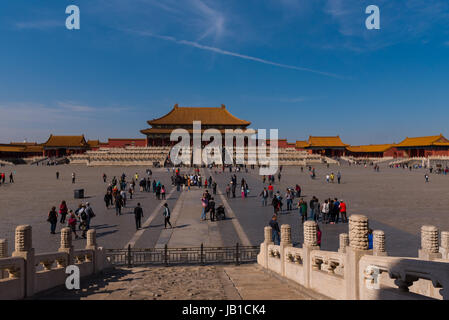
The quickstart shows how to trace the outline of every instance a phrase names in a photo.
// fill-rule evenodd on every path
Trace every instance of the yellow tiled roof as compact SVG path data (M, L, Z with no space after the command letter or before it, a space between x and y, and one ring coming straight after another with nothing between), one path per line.
M347 150L351 152L360 153L380 152L384 152L390 149L395 145L391 144L380 144L378 145L369 145L355 146L351 146L347 147Z
M310 136L308 142L308 147L346 147L350 145L348 145L343 143L340 138L339 136L319 136L321 137L314 136Z
M50 135L49 139L44 143L44 147L87 147L88 145L84 137L84 135L78 136L58 136Z
M441 134L437 136L416 137L412 138L406 137L402 142L394 146L399 147L413 147L426 146L437 145L441 143L446 144L444 143L449 143L449 140L448 140Z
M308 146L308 142L306 141L296 141L295 145L297 149L298 148L304 148Z
M42 145L32 144L23 144L25 143L14 144L10 143L12 144L0 144L0 152L4 152L25 153L35 153L42 152L43 148Z
M87 143L91 148L94 147L98 147L100 145L100 141L98 140L88 140Z
M227 110L225 106L208 108L198 107L180 107L176 104L173 109L166 115L160 118L148 121L148 124L153 125L192 125L192 121L201 121L205 125L234 125L247 126L252 123L238 118L234 116Z

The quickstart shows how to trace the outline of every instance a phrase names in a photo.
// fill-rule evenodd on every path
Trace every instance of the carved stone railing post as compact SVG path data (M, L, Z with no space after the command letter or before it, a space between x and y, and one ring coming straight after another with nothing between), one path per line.
M73 264L74 260L73 253L74 255L74 248L72 244L72 236L71 229L67 227L62 229L61 230L61 238L60 247L57 252L64 252L68 254L68 259L67 264L69 265Z
M269 245L273 244L272 237L272 229L270 226L266 226L265 228L264 226L264 241L260 246L260 252L258 255L257 260L259 264L266 268L268 267L268 259L269 255L268 248Z
M446 260L449 260L449 232L447 231L442 231L441 234L441 241L440 250L439 250L442 255L442 258Z
M319 250L320 248L317 243L317 223L314 221L305 221L303 227L304 238L303 251L303 257L304 279L304 283L306 288L310 288L310 281L312 274L312 268L316 265L315 261L312 261L311 254L312 250Z
M341 253L346 253L346 249L349 245L349 236L347 233L343 233L339 235L339 247L338 252Z
M97 249L98 249L96 239L96 230L94 229L89 229L87 232L87 238L86 249L91 250L92 250L92 254L90 257L91 260L93 265L93 273L97 272L99 268L98 264ZM87 261L89 261L89 257L86 257Z
M439 251L439 231L437 227L433 226L426 225L421 227L421 248L418 255L420 259L427 260L431 260L435 259L442 258L442 254Z
M287 258L285 253L285 249L289 247L292 247L291 232L291 226L287 224L283 224L282 226L281 224L281 239L280 243L281 265L281 270L282 276L285 276L285 266L286 260Z
M359 262L362 257L367 254L372 254L372 252L369 248L369 243L368 236L369 230L367 217L363 215L351 215L349 218L349 247L346 248L346 252L344 274L346 289L346 299L353 300L358 300L360 296L359 287Z
M6 239L0 239L0 258L7 258L8 256L8 243ZM2 270L0 270L0 279L7 278L6 272Z
M375 230L374 232L373 230L373 255L378 256L387 256L387 253L385 247L385 234L383 231L379 230Z
M96 250L97 249L96 234L96 230L94 229L89 229L87 232L87 238L86 249Z
M32 247L32 227L29 225L21 225L16 228L15 233L15 250L12 254L13 257L22 257L25 261L25 274L20 276L24 277L25 288L25 296L29 297L33 295L35 290L35 276L36 272L35 267L35 251Z

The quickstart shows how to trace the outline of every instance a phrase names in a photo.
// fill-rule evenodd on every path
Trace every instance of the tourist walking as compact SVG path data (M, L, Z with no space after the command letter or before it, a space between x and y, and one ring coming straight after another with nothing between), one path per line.
M260 195L262 199L262 206L267 206L267 200L269 196L269 195L268 191L266 187L265 186L263 190L260 194Z
M300 199L299 203L298 201L299 215L300 213L302 223L304 223L304 221L307 221L307 214L308 212L307 203L304 199Z
M122 206L125 207L126 207L127 201L127 196L125 190L121 190L120 193L120 195L122 199Z
M77 221L76 216L73 211L74 210L70 210L69 213L68 226L74 234L75 235L75 239L78 239L79 237L76 232L76 227Z
M90 227L90 223L91 219L95 217L95 215L92 208L91 207L89 202L87 202L85 206L84 212L85 211L87 215L87 229L88 231Z
M68 207L67 209L66 201L62 201L59 208L59 212L60 216L61 216L60 221L61 224L65 224L66 217L68 213Z
M296 193L296 197L299 197L297 198L301 197L301 188L297 183L295 189Z
M291 190L288 188L287 187L285 198L286 198L287 210L288 211L292 210L293 195L292 194Z
M347 223L348 221L347 216L347 212L346 203L342 200L340 200L340 207L339 209L341 216L342 223Z
M86 233L88 229L88 214L87 214L85 209L83 205L83 209L81 212L79 216L80 220L79 228L82 232L82 238L86 239Z
M57 223L57 218L58 218L56 210L56 207L53 206L49 212L48 215L47 221L50 223L51 227L51 234L55 234L56 227Z
M137 207L135 207L134 211L136 226L136 230L142 229L141 228L141 220L143 216L143 209L141 207L140 203L137 203Z
M280 245L280 229L277 220L277 215L273 215L272 218L269 223L269 227L270 225L272 229L272 241L274 244L275 245Z
M10 173L9 180L10 183L14 183L13 173Z
M201 219L202 221L206 220L206 210L208 206L208 199L205 193L204 193L202 198L201 199L202 210ZM205 181L207 181L206 179Z
M112 200L112 196L110 192L108 190L104 197L104 201L107 209L109 209L109 207L111 204Z
M212 184L213 194L216 195L217 193L217 183L214 181Z
M341 174L339 170L337 173L337 181L339 185L341 181Z
M215 221L215 202L213 197L212 196L209 202L208 201L208 206L207 210L210 214L210 219L211 221Z
M105 184L107 180L107 177L105 173L103 175L103 180Z
M327 224L329 221L329 201L326 199L324 203L322 203L321 210L322 218L322 222Z
M167 203L165 203L164 206L163 217L164 215L164 221L165 229L167 228L167 224L170 225L170 228L173 228L170 222L170 217L171 215L170 210Z
M121 215L122 202L122 198L120 194L116 194L118 195L115 198L115 204L116 214L117 216Z
M166 199L166 189L164 185L162 185L161 190L161 199L164 200Z
M75 182L75 178L76 179L75 173L72 173L72 184L76 183Z
M59 171L57 171L56 174L56 178L58 181L59 177Z
M339 220L340 207L340 203L336 197L334 200L333 211L334 209L334 221L337 225Z
M274 188L272 184L273 183L269 183L268 190L270 199L271 198L273 197L274 190Z

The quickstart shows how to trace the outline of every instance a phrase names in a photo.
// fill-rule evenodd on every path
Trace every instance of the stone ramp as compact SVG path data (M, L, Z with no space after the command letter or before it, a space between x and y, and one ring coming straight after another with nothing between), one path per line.
M267 273L257 263L237 266L186 266L119 268L108 271L101 275L87 279L82 280L80 290L67 291L64 287L38 295L34 299L45 300L161 300L312 300L312 296L294 287Z

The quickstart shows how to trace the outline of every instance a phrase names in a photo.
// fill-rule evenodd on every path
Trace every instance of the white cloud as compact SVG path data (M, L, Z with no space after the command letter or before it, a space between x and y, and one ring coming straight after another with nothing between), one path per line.
M307 72L335 78L343 79L343 77L339 75L323 71L311 69L311 68L302 67L284 64L251 56L225 50L215 47L204 45L197 42L185 40L178 40L177 38L169 36L159 35L144 31L125 30L124 31L136 34L143 36L155 38L172 42L182 45L193 47L199 49L208 51L223 55L235 57L246 60L248 60L277 67L294 70Z
M23 30L28 29L34 29L41 30L53 28L58 27L63 27L64 25L64 20L60 21L56 20L40 20L36 21L28 21L18 22L15 24L15 28Z

